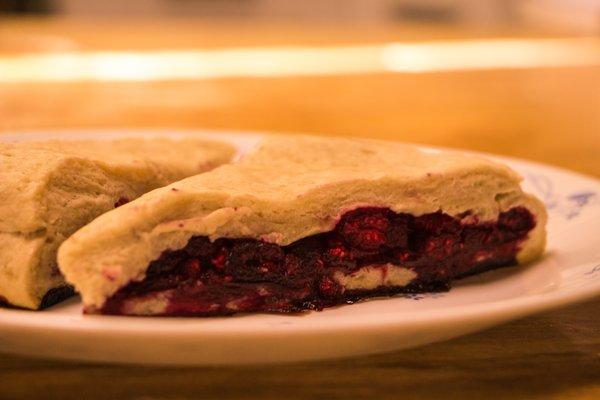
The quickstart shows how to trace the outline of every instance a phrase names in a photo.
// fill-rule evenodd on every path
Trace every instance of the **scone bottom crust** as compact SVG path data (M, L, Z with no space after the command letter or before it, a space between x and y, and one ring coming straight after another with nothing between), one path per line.
M51 289L47 291L41 300L39 305L38 310L42 310L46 309L63 301L75 295L75 291L73 287L69 285L63 285ZM0 295L0 307L6 308L23 309L27 309L22 307L11 304L7 299Z
M165 252L148 266L144 280L128 283L105 301L101 308L86 307L86 312L116 315L215 316L251 312L267 312L286 313L315 310L379 296L447 290L452 280L488 270L516 264L516 258L522 244L536 224L535 216L526 208L519 206L500 213L496 221L481 222L467 212L455 217L439 212L417 216L394 212L388 208L362 207L345 213L332 231L307 237L285 246L281 246L255 239L218 239L212 242L205 236L193 236L183 249Z
M41 299L36 310L44 310L70 298L76 294L75 289L70 285L65 284L56 287L50 288ZM23 309L29 309L12 304L4 297L0 295L0 307L4 308ZM114 202L114 208L117 208L129 202L128 198L121 196ZM51 272L55 275L59 275L60 273L58 266L54 265Z

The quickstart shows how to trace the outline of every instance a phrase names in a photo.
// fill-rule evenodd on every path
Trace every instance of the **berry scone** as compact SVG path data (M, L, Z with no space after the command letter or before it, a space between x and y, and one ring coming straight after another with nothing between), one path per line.
M86 313L125 315L212 316L244 312L293 312L326 307L378 296L447 289L451 280L499 267L525 263L539 257L544 250L546 214L542 202L520 189L520 177L508 167L477 157L421 150L416 147L386 142L300 137L268 137L238 162L160 188L103 215L71 236L58 251L59 268L82 295Z
M230 160L234 152L233 147L227 144L196 139L175 140L157 138L153 139L125 139L110 141L64 141L0 143L0 303L24 308L37 309L50 305L72 294L73 290L64 280L56 265L56 253L59 245L74 232L101 214L158 187L213 168Z

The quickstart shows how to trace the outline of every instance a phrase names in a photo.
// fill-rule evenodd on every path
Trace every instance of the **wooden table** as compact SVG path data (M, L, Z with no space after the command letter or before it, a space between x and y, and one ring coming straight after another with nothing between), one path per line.
M600 177L600 65L591 64L574 67L499 69L408 74L383 72L314 76L143 81L89 81L0 83L0 132L43 128L134 127L209 128L308 132L320 134L374 137L493 152L555 164ZM527 319L443 343L396 353L345 360L280 366L231 368L155 368L100 365L39 360L5 355L0 357L0 398L112 399L116 398L163 399L204 398L279 399L283 398L370 399L397 398L469 398L600 399L600 299ZM220 48L239 46L370 44L389 42L500 37L525 38L549 37L549 33L517 31L467 31L446 27L302 26L223 22L86 23L52 20L0 20L0 58L51 50L85 51Z

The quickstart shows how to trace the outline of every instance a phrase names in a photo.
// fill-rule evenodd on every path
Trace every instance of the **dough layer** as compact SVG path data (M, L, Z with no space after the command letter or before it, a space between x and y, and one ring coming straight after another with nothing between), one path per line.
M257 148L237 163L222 166L210 172L185 179L149 193L126 205L103 215L77 232L62 245L58 257L60 269L81 294L86 306L100 308L107 298L130 281L143 279L149 263L159 257L164 250L183 248L191 236L208 236L212 239L250 237L282 245L286 245L304 237L332 230L343 212L363 206L387 207L396 212L410 213L416 216L440 210L453 216L469 211L478 221L495 220L500 212L523 205L536 217L537 224L516 257L521 264L540 256L544 249L546 214L542 203L534 197L523 192L519 185L521 178L508 167L478 157L449 152L434 152L403 144L365 140L273 136L265 138Z
M182 178L202 172L229 161L234 153L233 147L223 143L194 139L174 140L163 138L149 139L125 139L109 141L63 141L0 143L0 298L12 305L25 308L37 309L44 295L51 289L67 285L56 266L56 253L60 244L75 231L101 214L114 208L119 201L135 199L144 193Z

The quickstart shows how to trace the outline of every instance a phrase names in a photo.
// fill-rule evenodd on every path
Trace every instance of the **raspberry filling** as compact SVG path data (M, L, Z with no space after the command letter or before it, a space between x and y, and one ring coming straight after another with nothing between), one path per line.
M294 312L337 305L375 296L448 289L451 280L487 270L515 264L520 245L535 225L535 217L525 207L516 207L501 213L496 221L479 223L467 213L455 218L439 211L417 217L385 208L366 207L345 213L332 231L307 237L284 247L254 239L219 239L213 242L202 236L193 237L183 249L164 252L160 258L151 263L143 280L129 283L108 299L99 312L107 314L119 314L201 316L225 315L240 312Z
M119 197L119 198L114 204L114 208L117 208L123 205L128 203L129 201L130 200L124 197Z

